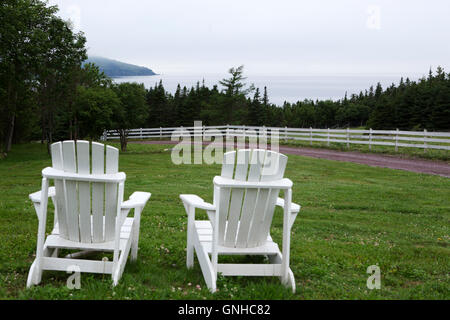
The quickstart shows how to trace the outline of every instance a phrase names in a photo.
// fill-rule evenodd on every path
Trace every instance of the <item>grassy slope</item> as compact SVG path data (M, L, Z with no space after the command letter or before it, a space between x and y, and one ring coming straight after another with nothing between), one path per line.
M37 225L37 219L27 195L40 188L40 170L51 163L43 148L40 144L15 145L8 159L0 161L0 236L0 298L75 299L211 299L215 298L266 299L397 299L450 299L450 280L448 272L450 268L449 232L450 206L450 180L442 177L290 155L286 176L294 181L293 199L304 207L292 229L291 266L297 280L297 293L293 294L282 286L277 278L220 277L218 283L219 292L213 295L207 291L197 261L192 271L185 268L186 216L178 195L182 193L195 193L212 202L212 177L220 172L220 165L173 165L170 160L170 151L164 151L165 146L129 145L130 151L120 156L120 170L127 172L126 197L136 190L153 192L152 198L143 212L139 257L136 263L129 262L119 285L112 290L109 276L82 274L80 290L71 291L64 286L68 275L63 272L44 272L42 285L25 291L26 276L35 252ZM366 289L367 267L377 263L381 269L382 281L381 290ZM281 244L282 218L278 208L271 235Z

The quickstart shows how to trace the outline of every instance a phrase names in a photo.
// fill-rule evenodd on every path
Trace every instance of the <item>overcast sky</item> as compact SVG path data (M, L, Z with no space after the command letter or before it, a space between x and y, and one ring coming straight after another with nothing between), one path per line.
M232 66L244 65L248 74L304 75L317 74L381 73L390 74L422 74L439 65L450 71L450 0L307 0L163 0L50 0L49 4L57 4L60 9L60 16L66 19L71 18L75 28L84 32L88 41L89 54L102 56L149 67L158 73L188 73L202 74L222 73Z

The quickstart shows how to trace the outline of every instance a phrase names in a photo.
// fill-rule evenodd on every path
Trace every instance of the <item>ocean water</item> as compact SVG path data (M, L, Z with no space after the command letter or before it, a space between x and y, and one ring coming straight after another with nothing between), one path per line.
M278 105L282 105L284 101L292 102L301 101L305 99L321 100L330 99L335 100L343 98L346 92L349 98L351 94L359 94L360 91L369 90L370 86L376 87L377 82L380 82L384 89L393 83L398 84L402 75L360 75L356 75L286 75L281 76L273 75L248 75L245 81L248 84L254 83L255 87L259 87L262 95L264 86L267 86L269 101ZM211 87L217 84L220 90L222 88L219 83L220 80L229 76L226 74L194 75L178 74L161 74L163 75L122 77L113 79L116 83L127 82L132 82L143 83L146 88L152 87L161 80L166 90L170 92L174 93L178 84L189 88L204 80L206 86ZM404 75L404 79L407 76L412 80L418 80L422 75Z

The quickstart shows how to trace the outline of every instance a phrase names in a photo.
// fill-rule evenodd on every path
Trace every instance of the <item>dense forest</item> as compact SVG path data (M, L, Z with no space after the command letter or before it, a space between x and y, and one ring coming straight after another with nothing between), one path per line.
M56 15L58 8L40 0L1 0L0 8L0 156L6 156L13 143L39 140L48 144L63 139L98 139L105 129L117 130L121 137L122 149L126 149L127 129L142 127L193 126L194 120L202 120L205 125L230 124L326 128L363 126L375 129L436 130L450 130L450 74L439 67L434 71L430 70L429 75L417 81L403 80L384 89L380 84L365 91L336 101L318 101L308 100L276 106L270 102L268 88L257 88L246 84L242 66L229 69L229 77L210 88L199 82L195 87L189 88L179 86L174 94L166 91L162 82L147 90L142 84L132 83L116 84L94 64L85 62L87 58L86 39L82 32L74 33L69 22L63 20Z
M293 103L285 102L281 107L270 103L267 87L262 90L250 86L246 89L241 67L230 69L230 77L211 89L198 82L195 87L189 88L179 86L174 94L166 92L161 82L148 90L146 99L150 109L150 115L146 123L146 127L191 126L194 120L199 119L206 125L241 124L245 125L308 128L333 128L362 126L374 129L435 130L450 130L450 75L439 66L434 73L430 70L428 76L416 81L400 79L399 83L383 89L380 83L364 91L336 101L328 100L322 101L306 100Z

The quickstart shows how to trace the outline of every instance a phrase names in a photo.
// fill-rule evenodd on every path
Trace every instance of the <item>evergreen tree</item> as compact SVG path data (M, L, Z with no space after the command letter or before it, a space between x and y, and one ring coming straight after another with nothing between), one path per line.
M262 111L262 107L260 93L259 88L256 88L255 93L253 99L250 104L249 109L248 117L248 121L247 123L253 126L258 126L262 125L261 118Z

